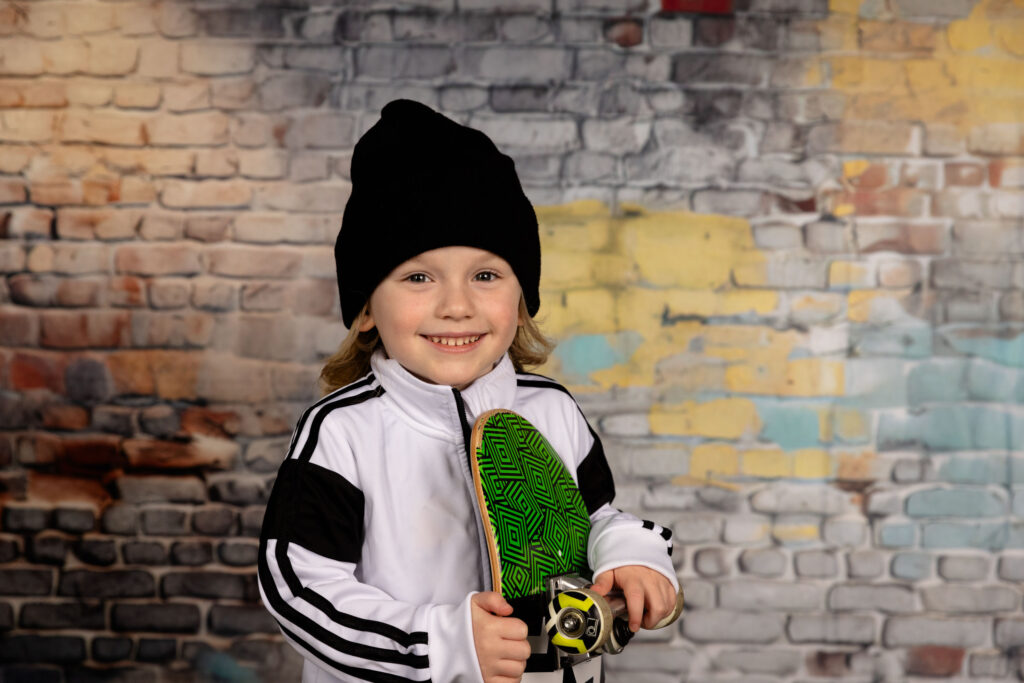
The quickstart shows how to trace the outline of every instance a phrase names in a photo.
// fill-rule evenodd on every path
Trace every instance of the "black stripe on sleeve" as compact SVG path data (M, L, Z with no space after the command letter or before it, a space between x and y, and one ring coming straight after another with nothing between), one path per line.
M642 520L642 527L647 530L652 530L656 527L655 526L653 522L648 520Z
M615 494L614 480L599 438L591 429L594 441L590 451L577 468L577 476L580 491L589 514L593 513L605 504L610 503L614 500Z
M287 457L291 457L292 452L310 414L316 409L324 404L337 399L355 390L371 384L376 380L375 376L371 373L364 378L348 385L325 396L304 411L295 429L290 443Z
M337 670L359 679L379 683L407 683L409 679L396 675L383 672L364 669L343 664L332 659L311 647L294 633L287 629L278 619L278 624L282 632L295 643L299 644L309 653ZM422 683L430 683L429 678Z
M284 461L279 470L265 513L261 536L293 542L311 551L335 561L356 563L360 560L364 536L364 494L339 473L306 461L290 459Z
M341 652L372 661L402 664L417 669L429 668L428 656L374 647L347 640L314 621L290 605L281 595L270 571L267 555L267 539L261 539L258 569L259 577L269 604L277 614L299 627L321 642ZM340 612L324 598L310 589L299 586L297 594L291 584L295 578L293 573L285 578L293 594L306 600L326 613L337 623L357 631L370 632L392 639L400 646L406 648L427 643L427 632L407 633L391 625L357 617ZM278 541L275 556L280 569L284 570L281 559L287 555L287 541Z

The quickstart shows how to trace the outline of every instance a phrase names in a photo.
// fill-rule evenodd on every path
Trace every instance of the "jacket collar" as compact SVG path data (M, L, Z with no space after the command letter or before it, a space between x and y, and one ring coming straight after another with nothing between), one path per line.
M371 358L371 366L385 391L385 398L395 405L398 414L415 428L436 437L461 442L463 435L453 387L428 383L414 376L394 359L387 358L379 349ZM466 408L466 419L471 427L476 417L486 411L499 408L512 409L517 387L515 370L511 360L506 352L496 367L460 392Z

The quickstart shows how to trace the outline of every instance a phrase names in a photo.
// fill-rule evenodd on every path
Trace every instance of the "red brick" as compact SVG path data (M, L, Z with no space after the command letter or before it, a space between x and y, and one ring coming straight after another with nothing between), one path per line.
M841 193L836 197L840 205L852 205L854 216L922 216L926 207L927 194L920 191L904 188L894 188L875 192L867 191L857 191Z
M120 187L121 183L120 178L107 174L98 174L83 178L82 185L83 199L85 204L97 206L119 202L121 191Z
M145 279L129 276L115 276L108 279L106 291L109 305L117 307L140 307L146 305L145 288Z
M966 162L946 162L945 169L946 186L953 186L977 187L982 185L985 179L985 168L981 164Z
M67 356L63 354L41 352L37 353L27 352L15 352L10 360L9 373L11 388L21 391L42 388L48 389L57 394L65 394L64 376Z
M61 473L67 474L74 473L87 473L121 468L128 462L121 448L121 438L113 435L90 435L86 436L65 439L63 451L59 460L59 466Z
M196 387L201 375L202 353L181 351L156 351L150 353L149 359L156 384L156 394L162 398L173 400L180 399L194 399L198 396Z
M199 436L186 443L151 439L131 439L124 442L124 449L130 462L133 467L168 469L196 468L227 469L232 467L238 455L239 445L229 440Z
M50 465L56 462L62 457L64 446L64 441L56 435L44 432L33 432L21 435L15 438L15 451L17 459L20 464L29 466Z
M79 278L62 279L57 288L57 305L67 307L96 307L100 305L101 293L101 281L94 278Z
M239 359L225 354L206 353L200 373L196 377L196 396L213 402L249 404L254 403L263 403L269 400L271 395L270 382L270 368L268 363L262 360Z
M235 412L227 410L217 410L201 407L191 407L184 410L181 416L181 428L187 433L198 436L203 436L224 439L233 437L239 434L241 426L240 416Z
M20 305L42 307L54 306L57 290L59 283L58 278L48 275L20 274L8 278L8 284L11 301Z
M114 383L114 390L117 395L138 396L147 396L155 394L156 386L150 358L152 351L125 351L112 353L107 358L107 365Z
M34 311L12 306L0 306L0 346L14 347L21 346L36 346L39 341L39 324L38 313Z
M25 203L27 199L27 195L25 183L22 179L0 179L0 204L18 204Z
M170 181L165 184L161 192L161 202L168 208L240 208L248 206L252 198L252 188L246 183L237 181L207 180L203 181Z
M858 175L848 178L847 181L851 186L860 190L866 190L882 188L889 184L889 169L887 165L879 163L875 163L868 166L866 170Z
M963 648L940 646L921 646L912 648L908 652L906 670L907 674L937 677L949 677L960 673L965 653Z
M89 412L80 406L64 404L48 405L42 410L43 426L48 429L67 431L76 431L85 429L89 425L90 419Z
M302 254L296 251L277 248L232 246L212 249L207 252L210 272L214 274L235 277L293 278L298 273L302 264Z
M64 507L70 504L80 504L88 506L97 512L110 503L111 496L100 482L83 478L46 474L37 472L29 472L27 500L33 502Z
M57 232L61 239L84 240L120 240L134 237L139 220L137 213L110 209L92 209L62 208L57 211Z
M53 211L46 209L42 209L34 208L22 208L13 210L8 227L8 234L12 237L32 237L45 238L50 236L51 223L53 218Z
M188 218L185 227L185 234L188 238L206 242L218 242L226 239L233 220L226 216L197 216Z
M146 311L137 311L132 314L133 342L134 346L174 348L203 347L207 345L213 330L214 320L212 316L202 313L169 314Z
M855 229L859 251L863 253L882 251L894 251L902 253L941 254L947 250L949 239L946 226L936 223L915 224L903 222L879 222L857 221Z
M1024 162L1017 160L1012 161L1006 160L998 160L990 163L989 168L989 180L992 187L1024 187Z
M86 312L74 311L60 311L50 310L40 314L41 331L40 344L47 347L58 348L113 348L127 346L130 342L130 318L128 313L123 311L95 310Z
M605 28L604 34L607 41L614 43L623 48L628 48L636 46L643 42L643 26L639 21L633 20L619 20L608 23Z
M140 275L196 275L202 270L198 248L183 244L143 244L139 245L128 245L118 248L115 254L115 267L118 272Z
M84 193L81 180L62 177L53 177L45 179L31 179L29 189L32 202L38 205L57 205L80 204L84 202Z

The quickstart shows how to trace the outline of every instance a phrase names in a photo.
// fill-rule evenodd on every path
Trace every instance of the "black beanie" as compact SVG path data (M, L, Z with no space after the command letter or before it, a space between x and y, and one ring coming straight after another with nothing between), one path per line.
M417 102L397 99L384 106L380 119L356 143L351 164L352 188L334 250L343 322L349 328L377 285L399 264L425 251L448 246L469 246L487 250L507 260L519 281L530 316L535 315L539 307L540 247L536 214L522 190L512 159L501 153L484 133L457 123Z

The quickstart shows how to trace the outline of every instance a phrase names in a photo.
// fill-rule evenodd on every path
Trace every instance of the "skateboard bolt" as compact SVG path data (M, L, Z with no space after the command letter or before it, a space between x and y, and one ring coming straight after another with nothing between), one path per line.
M573 638L578 637L583 633L585 621L583 614L579 609L571 608L564 611L559 618L559 630L567 637Z

